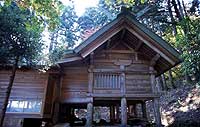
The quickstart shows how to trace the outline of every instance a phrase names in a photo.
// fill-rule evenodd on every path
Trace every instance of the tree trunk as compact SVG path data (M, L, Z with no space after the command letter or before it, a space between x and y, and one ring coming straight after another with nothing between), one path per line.
M170 18L172 23L173 33L173 35L176 35L177 34L176 23L175 25L176 22L173 16L172 10L171 7L171 1L169 0L167 2L167 6L169 13Z
M16 57L15 62L13 65L12 70L11 76L10 77L9 82L6 93L5 99L3 103L2 111L1 112L0 123L0 127L3 127L3 124L4 120L7 107L9 99L13 84L17 68L18 64L19 57Z
M174 8L176 15L176 16L180 22L182 19L181 15L176 2L177 1L173 0L171 2Z
M172 87L172 88L176 88L176 87L173 81L172 72L170 69L168 72L169 76L168 74L169 78L169 81Z
M182 4L184 12L186 17L188 16L185 5L184 1L182 0Z
M185 17L184 16L184 13L183 8L180 2L180 0L177 0L178 6L179 6L179 10L181 18Z

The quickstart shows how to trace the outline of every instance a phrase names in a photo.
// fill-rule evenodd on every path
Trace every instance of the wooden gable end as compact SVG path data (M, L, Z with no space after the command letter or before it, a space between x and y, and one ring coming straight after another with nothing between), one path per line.
M143 57L149 60L150 64L150 65L154 67L158 73L156 74L158 75L173 67L181 62L179 58L179 53L165 41L161 38L148 29L143 25L127 14L121 14L117 19L110 23L105 26L90 37L84 42L74 49L73 53L76 57L67 57L63 60L57 63L64 63L84 59L90 54L95 51L100 47L102 47L102 45L109 45L110 42L114 40L116 42L115 45L121 41L125 42L121 44L125 45L129 50L131 49L139 53L138 55L139 57Z

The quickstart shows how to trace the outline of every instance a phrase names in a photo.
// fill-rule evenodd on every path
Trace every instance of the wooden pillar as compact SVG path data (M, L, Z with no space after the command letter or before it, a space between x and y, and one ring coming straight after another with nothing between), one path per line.
M129 105L129 113L132 114L133 112L133 105Z
M161 120L160 111L159 98L154 98L153 101L153 107L155 119L156 125L157 127L161 127ZM151 81L152 91L154 94L158 94L159 91L158 90L155 86L157 85L155 84L156 82L154 68L152 67L150 67L151 75Z
M63 105L62 108L61 114L65 113L67 117L66 116L66 121L69 122L71 121L71 107L69 106L68 105L66 110Z
M165 86L163 84L162 78L163 77L159 76L157 78L157 83L160 89L159 91L164 91L165 90Z
M134 117L135 113L134 115L134 106L133 105L129 105L129 113L130 117Z
M132 113L131 110L132 112L132 105L128 105L128 116L130 117Z
M160 91L158 92L162 91L161 82L159 81L161 81L158 76L156 79L156 87L157 91Z
M87 105L87 118L86 127L91 127L92 126L93 118L93 102L89 102Z
M87 105L87 116L86 127L90 127L92 126L93 118L93 95L92 97L93 89L93 79L94 81L93 77L94 79L93 66L93 61L94 63L93 58L94 53L92 52L90 55L90 64L88 70L88 97L92 99L90 101Z
M137 104L135 104L133 105L134 113L134 117L137 117L138 116L137 111Z
M125 97L124 96L121 100L121 127L126 127L127 125L127 101Z
M120 80L121 89L121 93L124 97L126 93L125 79L125 73L123 73L125 72L121 73Z
M118 124L119 120L119 104L117 104L116 107L116 121Z
M160 111L159 98L154 98L153 102L154 114L155 117L156 127L161 127L161 120Z
M88 70L88 92L90 97L93 91L93 79L94 81L93 77L94 79L93 68L93 56L94 54L93 51L90 55L90 64Z
M154 68L153 67L149 67L151 68L149 69L151 74L150 77L151 81L151 85L152 91L153 93L157 93L156 85L156 81L155 77Z
M89 82L88 80L88 91L90 97L93 91L93 72L89 71L88 78Z
M63 76L57 76L56 79L54 90L54 96L55 96L54 100L53 109L52 120L53 124L54 124L58 123L59 117L59 112L60 108L59 110L60 106L59 101L61 93L60 90L61 92L61 87L60 89L61 85L62 79Z
M115 113L114 110L115 112L114 107L112 104L110 107L110 119L111 123L113 123L115 118Z
M161 77L163 85L164 90L168 90L169 88L167 86L165 76L166 75L162 74Z
M147 114L146 109L146 104L144 100L141 104L142 106L142 112L143 118L147 118L147 115L146 112Z

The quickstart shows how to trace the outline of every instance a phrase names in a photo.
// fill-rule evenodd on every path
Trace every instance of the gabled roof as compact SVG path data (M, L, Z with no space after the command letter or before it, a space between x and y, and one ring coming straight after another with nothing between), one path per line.
M124 29L128 31L134 36L135 36L145 44L153 50L168 62L170 65L166 70L176 65L182 61L179 59L180 53L175 49L168 43L156 34L139 22L137 21L131 13L127 11L123 11L123 12L119 14L117 18L103 27L91 36L77 47L62 60L57 63L63 63L70 62L78 60L80 60L86 57L95 50L111 38Z

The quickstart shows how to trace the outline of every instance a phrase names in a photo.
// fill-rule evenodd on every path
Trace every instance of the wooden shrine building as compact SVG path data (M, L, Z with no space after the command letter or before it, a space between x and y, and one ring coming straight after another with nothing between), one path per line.
M50 119L53 123L66 122L70 123L74 116L74 109L87 109L85 126L89 127L93 125L93 115L95 107L109 107L109 117L111 122L115 124L119 123L123 127L127 126L127 122L132 118L137 117L148 119L148 115L146 112L146 101L152 100L153 104L153 109L157 126L161 126L161 122L159 106L159 98L160 94L156 85L155 78L166 71L180 63L179 53L164 40L136 20L132 14L124 10L116 19L103 27L91 36L72 51L70 51L66 54L65 58L60 61L58 61L57 66L45 73L40 72L40 73L32 69L19 69L16 75L7 111L5 125L10 126L20 126L28 124L29 121ZM5 90L8 83L9 73L9 69L0 69L0 88L1 100L3 99L3 91ZM141 110L140 114L137 110ZM2 103L0 100L0 106Z

